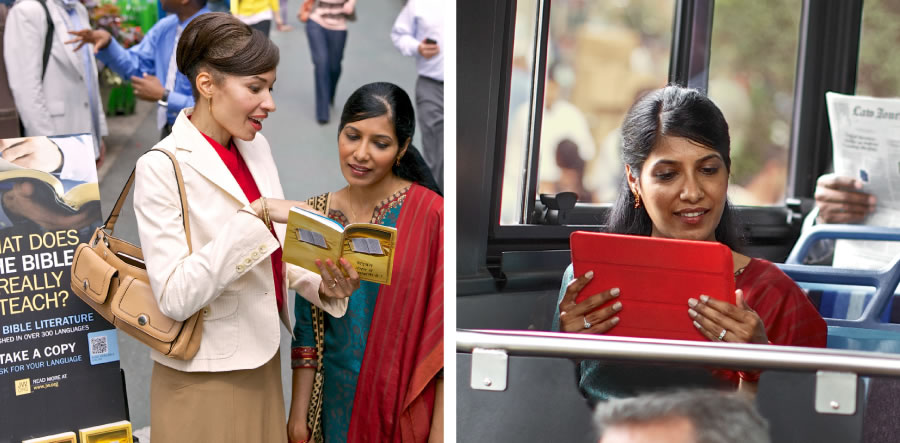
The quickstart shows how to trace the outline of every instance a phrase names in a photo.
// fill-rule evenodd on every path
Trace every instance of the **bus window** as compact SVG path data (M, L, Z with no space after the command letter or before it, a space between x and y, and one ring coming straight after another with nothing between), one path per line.
M729 197L736 205L781 205L784 201L787 176L793 99L802 1L754 2L720 0L715 2L711 42L708 93L720 108L729 124L732 165Z
M863 5L863 17L862 21L856 89L856 94L879 97L895 97L900 96L900 59L887 55L894 53L900 40L900 7L897 3L886 0L866 0Z
M619 146L619 126L629 107L641 93L666 85L668 74L675 0L626 0L614 2L567 1L553 1L550 13L547 70L545 79L537 177L537 193L575 192L580 202L608 203L615 199L623 170ZM529 172L525 157L528 142L529 124L533 114L530 103L536 22L538 18L535 0L517 2L513 63L511 79L500 224L518 224L522 217L525 178Z
M509 108L511 113L515 110L522 110L524 121L522 125L507 125L507 146L504 167L504 177L502 199L501 223L512 223L520 218L522 203L520 192L515 192L522 188L527 172L525 165L525 156L527 133L528 105L530 101L533 83L536 28L538 19L538 0L523 0L516 3L513 45L513 57L510 78Z

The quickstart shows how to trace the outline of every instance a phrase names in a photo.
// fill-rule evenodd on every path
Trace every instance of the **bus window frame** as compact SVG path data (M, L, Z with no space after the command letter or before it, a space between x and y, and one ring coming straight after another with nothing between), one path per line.
M469 104L476 107L458 115L457 141L458 173L457 291L460 295L496 292L503 289L506 280L502 262L502 252L568 248L568 235L583 228L603 229L603 224L554 226L532 224L535 201L527 202L526 224L500 225L500 204L509 113L509 99L516 3L499 0L458 0L458 59L480 61L481 65L458 64L458 84L466 86L458 92L461 111ZM787 200L802 199L806 210L810 207L816 179L830 167L831 145L823 91L854 93L863 0L836 2L803 0L799 35L786 195ZM708 76L714 0L676 0L669 81L705 90ZM546 68L546 47L549 29L550 0L539 0L538 18L543 24L536 33L534 50L537 62L534 67L529 128L529 176L526 180L528 195L535 195L543 92ZM736 207L741 218L775 223L759 227L764 234L762 243L794 242L799 234L801 214L798 206ZM604 221L611 205L578 203L575 210ZM692 36L697 36L701 43L693 45ZM837 66L826 72L825 66ZM466 12L473 8L479 13Z

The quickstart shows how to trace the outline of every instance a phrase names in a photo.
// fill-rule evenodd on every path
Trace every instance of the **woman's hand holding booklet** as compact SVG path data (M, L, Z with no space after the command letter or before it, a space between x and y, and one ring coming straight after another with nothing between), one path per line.
M314 211L296 206L290 210L284 248L284 257L285 261L318 273L321 271L316 263L317 259L324 262L329 259L336 263L343 257L359 273L360 279L390 285L397 230L392 227L366 223L356 223L345 226Z

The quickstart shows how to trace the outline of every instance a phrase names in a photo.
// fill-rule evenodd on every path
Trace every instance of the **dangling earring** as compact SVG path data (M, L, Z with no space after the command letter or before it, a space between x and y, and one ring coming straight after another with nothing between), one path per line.
M396 158L395 165L398 166L400 165L400 161L403 155L401 154Z
M641 207L641 202L640 195L636 192L634 192L635 203L634 204L634 208L637 209Z
M208 110L211 117L212 115L212 110L211 103L212 99L213 98L209 97L208 102Z

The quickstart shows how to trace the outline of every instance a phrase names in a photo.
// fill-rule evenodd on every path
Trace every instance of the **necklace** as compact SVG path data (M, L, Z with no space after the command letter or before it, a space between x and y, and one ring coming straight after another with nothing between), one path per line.
M360 222L357 216L357 213L354 208L351 190L351 185L348 184L347 191L347 205L351 212L353 219L349 222L354 223ZM365 220L365 222L369 222L371 220Z
M352 191L351 185L348 184L347 189L347 206L350 211L353 218L350 222L353 223L358 222L373 223L372 218L374 217L370 214L369 218L363 221L359 221L356 211L353 204ZM377 200L377 203L368 205L372 208L373 213L375 205L385 201L387 197ZM391 189L395 188L397 186L392 186L388 188ZM392 185L398 185L395 181ZM388 197L393 194L392 192Z

